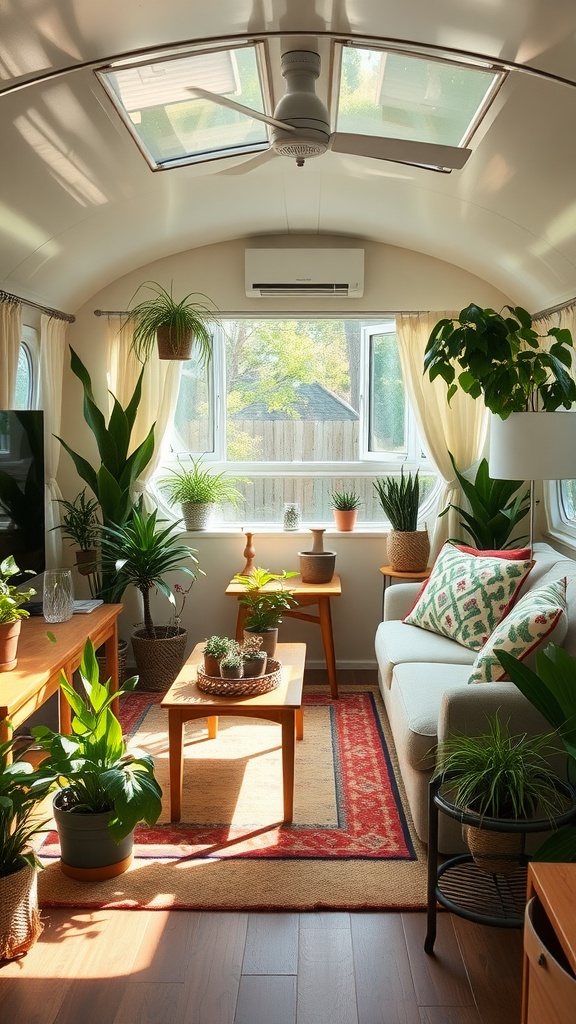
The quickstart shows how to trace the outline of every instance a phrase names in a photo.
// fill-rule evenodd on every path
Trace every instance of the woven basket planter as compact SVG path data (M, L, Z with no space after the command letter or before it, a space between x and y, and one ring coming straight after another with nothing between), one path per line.
M427 530L406 532L392 530L388 536L388 561L392 569L399 572L418 572L427 568L430 551L430 542Z
M225 679L221 677L207 677L199 666L197 670L197 688L209 694L221 696L228 696L251 697L266 693L278 687L281 681L281 663L272 659L268 659L266 674L258 677L234 679Z
M524 846L524 835L520 833L507 833L491 831L486 828L479 828L469 825L464 825L462 832L475 864L482 870L491 874L511 874L519 865Z
M25 864L21 869L8 876L0 877L0 959L12 959L22 955L34 945L43 928L38 907L37 884L37 868Z
M156 627L156 639L150 639L143 628L132 633L131 639L139 682L139 689L156 692L165 692L172 684L183 666L187 640L187 630L173 626Z
M118 680L120 686L126 678L126 664L128 645L127 641L120 639L118 642ZM98 652L96 656L99 668L99 682L104 685L107 681L106 674L106 658L103 647L98 649Z

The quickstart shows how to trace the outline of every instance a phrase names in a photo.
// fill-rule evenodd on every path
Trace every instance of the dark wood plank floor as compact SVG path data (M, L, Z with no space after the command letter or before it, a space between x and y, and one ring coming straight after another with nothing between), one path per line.
M35 947L20 961L0 964L0 1020L17 1024L517 1024L520 1020L522 932L481 927L441 912L438 916L438 935L433 957L424 953L425 913L364 912L246 913L168 911L88 911L61 909L44 912L45 929ZM344 681L362 684L376 673L340 673ZM310 672L306 681L326 682L325 673Z
M46 927L36 946L20 961L0 965L0 1002L2 1020L23 1024L243 1024L517 1024L520 1019L521 932L486 928L440 913L435 955L424 954L425 915L375 912L244 913L165 911L73 911L60 909L45 912Z

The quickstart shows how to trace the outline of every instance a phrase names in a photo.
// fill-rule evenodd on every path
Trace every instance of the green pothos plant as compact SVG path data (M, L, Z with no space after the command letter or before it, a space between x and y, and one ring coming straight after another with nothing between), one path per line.
M486 407L504 420L513 412L532 411L556 411L562 407L568 409L576 400L576 383L569 371L573 355L573 341L570 330L551 326L543 336L534 329L531 315L521 307L504 306L505 315L489 308L484 309L472 303L460 312L457 318L442 318L432 330L425 350L424 369L432 381L438 377L446 382L448 403L460 388L474 399L482 396Z

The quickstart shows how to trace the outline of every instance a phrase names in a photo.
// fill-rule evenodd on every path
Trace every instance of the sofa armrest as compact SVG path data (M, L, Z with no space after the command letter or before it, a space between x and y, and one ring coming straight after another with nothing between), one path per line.
M397 620L401 620L411 609L422 586L422 583L396 583L386 588L384 606L384 621Z
M438 738L441 742L448 734L457 733L476 735L487 731L488 726L487 719L497 713L503 722L507 723L512 734L527 733L531 735L552 733L553 728L512 682L490 683L464 684L444 693L440 710L438 726Z

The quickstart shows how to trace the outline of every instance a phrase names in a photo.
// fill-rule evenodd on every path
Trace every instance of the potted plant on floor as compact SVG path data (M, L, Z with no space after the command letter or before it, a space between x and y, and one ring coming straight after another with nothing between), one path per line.
M33 588L23 591L9 582L12 578L19 575L21 571L12 556L8 556L0 564L0 672L10 671L17 666L17 650L21 627L21 620L28 617L29 613L23 606L36 592Z
M88 499L85 488L71 501L64 499L57 499L63 510L62 523L52 529L60 529L64 538L76 544L76 565L80 574L90 577L98 570L99 560L99 554L98 547L100 522L98 516L100 506L97 499Z
M567 771L569 784L576 791L576 688L574 684L576 677L576 658L557 644L551 643L536 653L536 671L506 651L496 648L495 653L510 679L533 705L553 727L568 756ZM576 862L576 826L568 825L559 829L546 840L534 855L535 859L545 861Z
M527 536L510 538L516 528L529 511L529 496L527 490L517 494L522 481L495 480L490 477L487 459L480 460L473 482L460 473L450 452L449 453L455 475L470 506L469 511L451 503L439 514L439 518L447 514L451 508L461 516L460 527L470 538L462 540L450 539L457 542L469 544L471 540L477 550L505 550L512 547L519 547L520 543L527 540Z
M32 727L32 734L36 743L46 751L47 757L37 769L44 782L66 784L54 796L53 809L60 841L62 871L73 878L89 881L113 877L125 871L131 864L134 828L141 820L152 826L160 816L162 792L154 774L154 758L140 749L127 747L120 724L111 709L112 702L117 696L134 690L139 682L137 677L129 678L115 694L110 691L110 679L104 684L99 683L99 670L92 643L87 639L79 671L81 692L77 692L63 672L60 679L61 692L73 710L71 735L56 733L45 726Z
M101 536L103 563L109 567L109 577L114 569L115 577L111 590L112 600L120 600L128 585L132 585L142 594L144 627L132 633L131 640L142 690L166 691L182 667L188 634L179 624L156 626L153 621L150 602L151 592L156 589L166 596L171 605L176 609L176 600L164 577L168 574L177 571L182 572L195 581L199 572L195 549L179 543L175 533L179 524L175 522L160 528L155 509L149 516L138 508L134 508L130 520L122 525L102 527ZM183 601L177 616L179 620L188 591L181 590Z
M201 363L205 365L210 361L212 354L212 325L217 320L218 312L208 298L200 293L190 293L177 302L173 297L171 284L169 292L157 282L149 281L141 285L135 294L144 288L152 293L152 297L143 300L129 310L129 318L135 322L132 347L138 358L143 362L148 359L153 348L157 344L159 358L169 360L190 360L194 346L196 346Z
M180 504L185 526L188 531L207 530L216 505L229 502L235 507L245 499L235 485L241 478L230 477L224 471L217 473L205 465L201 457L196 460L191 459L191 467L181 466L177 469L170 470L170 474L160 481L160 486L171 506Z
M292 591L285 589L284 581L299 574L295 572L283 570L281 574L274 574L261 567L256 567L252 575L236 574L232 582L241 584L246 590L239 598L239 604L249 610L243 626L245 635L258 634L262 640L262 650L266 652L269 658L273 658L278 638L278 628L282 621L282 613L297 604ZM275 584L274 589L264 589L271 584Z
M355 526L359 507L361 504L361 497L354 491L337 491L332 494L331 499L336 529L341 532L352 532Z
M512 736L497 715L488 719L488 731L481 735L453 734L439 744L433 778L444 777L451 803L476 819L475 824L465 824L463 831L475 864L489 873L509 873L514 870L523 851L524 837L522 832L497 832L490 829L491 820L500 819L511 821L528 820L537 814L551 817L562 808L562 799L556 787L558 779L547 759L554 750L551 734L530 737L526 734Z
M419 572L426 569L430 550L430 544L427 529L418 530L419 495L419 471L413 477L410 471L405 477L402 466L400 477L392 476L376 480L374 484L382 509L392 528L387 540L388 562L394 571L405 572Z
M34 944L42 929L38 904L37 885L37 872L41 866L31 845L34 836L45 828L46 822L39 819L40 803L50 789L50 782L41 779L31 763L25 760L26 748L22 748L17 738L12 738L0 744L0 961L21 956Z

